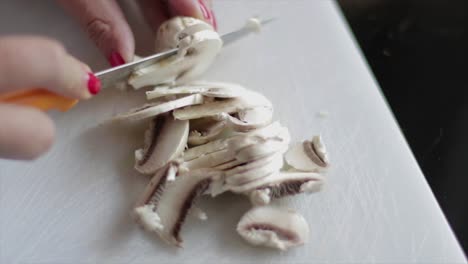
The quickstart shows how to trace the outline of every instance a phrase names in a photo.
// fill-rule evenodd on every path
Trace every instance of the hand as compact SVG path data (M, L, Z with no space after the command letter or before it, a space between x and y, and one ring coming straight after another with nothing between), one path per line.
M116 0L57 0L68 12L75 16L91 38L109 61L112 66L117 66L133 60L135 46L133 34ZM161 23L173 16L189 16L201 19L211 24L216 28L216 20L211 9L211 0L137 0L138 3L148 23L155 33Z
M0 85L0 93L29 88L44 88L68 97L80 99L87 99L99 91L100 83L91 72L90 68L67 53L61 44L53 40L37 37L28 37L0 37ZM0 103L0 158L21 159L33 159L48 150L54 140L54 125L50 118L41 111L28 107Z

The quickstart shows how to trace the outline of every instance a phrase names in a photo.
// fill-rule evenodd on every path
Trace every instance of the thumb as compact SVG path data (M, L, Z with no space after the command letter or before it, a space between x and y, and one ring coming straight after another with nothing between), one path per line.
M203 20L212 25L217 31L217 22L214 13L212 9L211 1L205 0L168 0L168 6L169 12L171 16L187 16L197 18Z

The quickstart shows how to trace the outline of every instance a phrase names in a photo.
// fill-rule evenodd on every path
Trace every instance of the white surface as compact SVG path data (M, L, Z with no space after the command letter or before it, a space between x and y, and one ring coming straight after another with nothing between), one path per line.
M293 138L299 140L321 132L330 153L333 167L328 176L328 184L322 193L297 197L290 203L310 222L311 240L306 246L284 253L248 247L235 232L236 223L249 206L247 199L227 195L215 200L205 199L199 206L208 213L208 221L189 220L182 230L186 249L178 250L170 248L135 225L129 217L130 208L149 180L133 171L133 151L142 143L144 126L132 127L96 127L99 122L144 100L143 93L122 94L116 91L108 91L65 114L52 114L58 126L58 141L50 153L33 163L0 161L0 263L182 263L227 263L250 262L265 263L294 262L438 262L453 263L466 261L423 176L350 35L335 4L330 1L270 1L240 1L216 0L216 7L221 33L234 29L252 15L275 16L280 20L264 29L262 35L254 36L225 49L206 78L239 82L264 93L275 103L276 117L290 128ZM44 34L61 39L73 54L99 68L105 62L75 24L48 1L21 1L0 1L0 34L31 32ZM318 118L316 113L325 109L330 115L326 118ZM145 37L138 34L140 45ZM146 47L153 45L147 37Z

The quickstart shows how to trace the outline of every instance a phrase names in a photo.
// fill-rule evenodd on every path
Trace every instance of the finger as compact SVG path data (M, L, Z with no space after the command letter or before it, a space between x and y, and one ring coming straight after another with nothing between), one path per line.
M77 18L80 23L90 37L104 54L112 66L117 66L133 60L135 44L133 34L122 11L115 0L58 0L59 3L70 13Z
M139 0L139 4L143 14L154 32L156 32L161 24L168 19L175 16L187 16L197 18L205 21L213 25L216 30L217 26L216 19L211 8L211 1L195 0Z
M212 7L212 2L205 0L168 0L168 9L171 16L188 16L200 19L205 21L213 26L217 31L217 22Z
M49 149L52 144L55 132L54 124L47 115L32 108L18 106L14 105L0 104L0 123L2 124L0 127L0 158L17 159L31 160L38 157Z
M146 20L155 33L157 31L160 25L170 17L169 11L166 2L161 0L138 0L141 12L142 12Z
M56 41L44 38L27 36L17 37L12 36L0 38L0 91L8 91L21 89L38 88L45 88L68 97L82 99L90 98L92 94L99 92L100 87L100 83L91 72L90 68L67 53L62 45Z

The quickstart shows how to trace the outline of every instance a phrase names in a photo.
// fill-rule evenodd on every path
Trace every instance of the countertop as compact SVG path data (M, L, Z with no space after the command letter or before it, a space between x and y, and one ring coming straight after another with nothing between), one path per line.
M363 262L466 263L465 258L387 105L335 2L298 0L270 1L240 1L218 0L215 5L221 33L234 29L252 15L274 16L280 19L257 35L225 48L204 79L239 82L268 96L274 104L276 118L289 127L294 140L301 140L320 133L328 147L333 166L327 176L327 185L323 192L281 201L302 213L310 224L311 238L307 245L284 253L250 247L235 233L235 226L240 217L250 206L247 200L227 194L217 199L204 199L199 205L209 214L206 223L191 218L183 228L184 250L170 248L135 225L129 217L131 207L149 179L133 171L133 150L141 145L144 126L108 126L101 123L109 117L143 102L144 97L141 92L124 93L113 90L104 91L101 96L80 104L68 113L50 113L57 125L57 142L48 154L33 163L0 161L0 263L227 263L254 262L258 263ZM74 55L100 69L105 65L102 57L81 32L75 22L66 16L50 1L21 1L0 2L0 33L39 33L60 39ZM138 19L131 19L137 29L138 51L144 53L152 39ZM324 118L317 114L321 111L330 113Z

